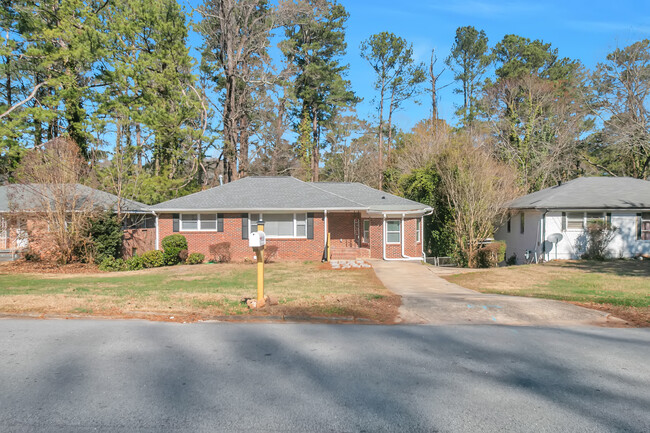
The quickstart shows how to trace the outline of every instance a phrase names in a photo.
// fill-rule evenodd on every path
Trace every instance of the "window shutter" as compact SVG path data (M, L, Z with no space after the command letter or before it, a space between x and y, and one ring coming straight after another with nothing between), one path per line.
M179 232L179 215L178 213L174 213L173 215L172 213L173 219L173 232Z
M606 212L606 227L611 228L611 223L612 215L609 211L607 214Z
M219 232L223 232L224 230L224 229L223 222L224 224L223 218L223 214L217 214L217 231Z
M566 212L562 212L562 223L561 221L562 230L564 233L567 229L567 216Z
M313 220L314 218L314 214L312 213L308 213L307 216L307 238L310 239L314 239L314 224Z
M641 240L642 236L642 215L641 213L637 213L636 216L636 238L637 240Z
M247 239L249 238L248 229L248 215L246 214L242 214L241 221L242 219L242 239Z

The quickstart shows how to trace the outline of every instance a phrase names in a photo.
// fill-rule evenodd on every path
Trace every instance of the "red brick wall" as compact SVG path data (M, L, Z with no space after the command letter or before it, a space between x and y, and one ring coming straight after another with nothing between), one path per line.
M332 249L341 248L355 248L359 246L356 241L356 237L354 233L354 220L359 219L359 226L360 234L363 229L362 220L359 213L328 213L328 220L330 236L331 246Z
M147 251L155 249L155 241L156 231L154 227L149 229L132 229L124 230L123 246L122 251L125 258L132 257L134 250L139 255Z
M413 257L421 257L421 253L422 246L421 242L416 242L416 220L420 218L405 218L403 230L404 230L404 251L406 256ZM383 258L383 219L379 218L371 218L370 237L371 241L370 243L371 257L380 259ZM399 244L386 244L386 254L387 258L401 258L401 243ZM386 218L389 219L402 219L400 218Z
M233 261L253 260L254 252L248 245L248 239L242 239L241 214L224 214L224 232L206 232L184 231L177 232L187 238L189 252L199 252L205 254L207 260L216 259L215 254L222 253L225 249ZM267 247L272 246L277 247L276 260L309 260L316 261L321 260L324 248L324 228L323 213L314 213L314 239L267 239ZM160 242L166 236L173 234L173 219L172 214L160 214L159 219L159 232Z

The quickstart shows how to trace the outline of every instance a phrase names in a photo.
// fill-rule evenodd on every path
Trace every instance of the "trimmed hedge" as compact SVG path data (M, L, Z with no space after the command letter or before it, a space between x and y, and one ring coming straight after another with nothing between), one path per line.
M193 253L189 254L186 260L186 263L191 265L203 263L204 259L205 259L205 255L201 253Z
M144 253L140 257L143 263L144 268L152 268L161 267L165 265L164 255L163 251L157 250L151 250Z
M181 262L182 260L180 256L182 251L188 249L187 239L182 235L178 234L174 234L164 237L161 243L164 253L164 259L165 265L175 265Z
M117 259L113 257L107 257L99 264L99 269L103 271L107 271L111 272L118 271L123 271L127 269L127 266L124 260L120 258Z
M506 247L506 243L502 241L498 241L489 244L476 251L474 261L476 268L485 268L496 267L501 262L505 261Z

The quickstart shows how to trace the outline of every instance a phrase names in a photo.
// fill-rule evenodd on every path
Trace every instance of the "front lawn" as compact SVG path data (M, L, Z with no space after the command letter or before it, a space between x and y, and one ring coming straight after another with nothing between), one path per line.
M446 277L449 281L480 292L544 298L566 301L609 312L616 316L624 319L634 325L650 326L650 261L617 260L604 262L582 261L554 261L541 265L527 265L490 269L485 271L453 275Z
M394 322L400 300L383 286L370 269L344 271L332 270L319 263L284 262L267 264L265 268L265 293L278 300L279 304L252 312L240 299L256 297L256 266L249 264L208 264L192 266L179 266L119 273L67 274L36 274L4 273L0 267L0 313L30 313L60 315L93 315L117 317L140 317L161 320L190 321L219 316L265 315L282 316L337 316L361 318L384 322Z

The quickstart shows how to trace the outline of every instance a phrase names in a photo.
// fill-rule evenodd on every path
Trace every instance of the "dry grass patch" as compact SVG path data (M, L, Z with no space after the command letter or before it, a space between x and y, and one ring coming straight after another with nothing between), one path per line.
M399 297L388 291L380 282L370 268L345 272L322 268L319 263L282 262L265 265L265 293L278 300L279 304L256 311L250 311L241 299L256 296L256 266L248 264L209 264L193 266L181 266L116 273L54 274L20 274L13 272L2 272L7 268L0 268L0 313L21 313L93 315L120 317L143 316L187 321L226 315L239 316L265 316L356 317L387 323L394 322L400 302Z
M650 326L650 261L617 260L605 262L579 261L555 261L540 265L526 265L492 269L479 272L448 276L449 281L480 292L535 297L560 300L608 312L627 321L633 326Z

